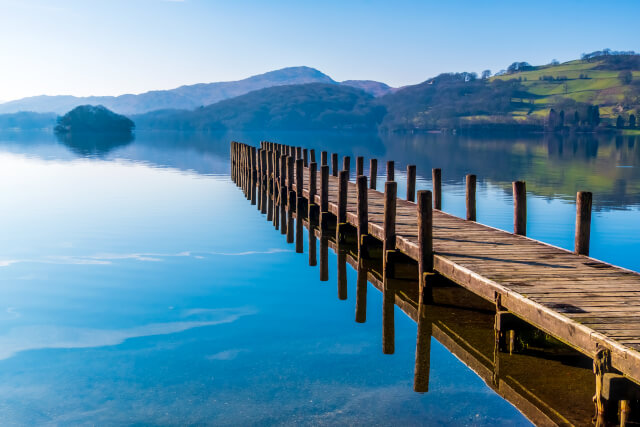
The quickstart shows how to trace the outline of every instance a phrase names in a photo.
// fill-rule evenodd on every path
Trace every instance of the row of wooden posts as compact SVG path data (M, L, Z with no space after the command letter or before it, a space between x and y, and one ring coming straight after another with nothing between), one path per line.
M297 205L301 202L303 186L303 167L308 167L310 172L309 194L308 203L311 208L310 213L315 207L315 196L317 192L316 175L317 171L316 154L315 150L262 141L260 148L236 142L231 142L232 174L234 178L240 177L241 185L253 204L258 204L260 208L283 234L287 234L288 241L293 242L293 229L286 226L290 219L285 216L288 203L290 216L296 211ZM578 192L576 202L576 221L574 249L577 254L589 255L590 228L592 204L592 192ZM338 214L338 224L346 224L346 210L347 184L350 174L351 157L347 156L343 157L342 170L338 169L338 153L331 153L331 175L339 177ZM514 205L514 234L526 235L527 221L526 182L516 180L512 185ZM386 163L385 207L388 201L389 212L385 213L385 218L395 225L395 217L391 215L391 210L395 211L395 199L397 192L397 186L395 182L395 163L391 160ZM328 211L328 152L322 150L320 158L321 181L320 185L321 205L319 209L320 217ZM358 191L358 200L362 199L363 203L358 203L358 219L365 212L367 179L364 175L364 158L359 155L356 159L356 184ZM433 193L418 193L418 204L422 205L419 197L428 197L432 199L433 209L442 210L442 172L440 168L433 168L432 173ZM476 175L468 174L466 178L466 220L476 221ZM406 173L407 185L406 201L416 202L416 165L408 165ZM376 158L370 159L368 187L376 190L378 162ZM265 190L256 195L256 184ZM359 240L366 232L366 227L364 233L358 232ZM294 192L292 185L299 182ZM279 205L280 209L274 209L274 205ZM266 197L267 193L276 197Z

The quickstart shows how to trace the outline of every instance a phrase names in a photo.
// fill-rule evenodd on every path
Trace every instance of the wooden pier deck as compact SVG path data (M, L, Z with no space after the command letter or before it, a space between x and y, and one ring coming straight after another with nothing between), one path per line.
M635 382L640 384L640 274L529 238L456 217L433 208L432 219L433 270L485 299L495 303L497 311L507 311L562 341L595 360L602 371L616 370ZM421 248L419 242L418 213L416 203L398 198L396 202L395 229L395 250L420 263ZM261 181L260 174L275 177L274 183L282 182L300 198L308 200L311 179L309 166L302 168L303 178L280 180L276 167L251 167L251 147L240 144L237 149L247 148L244 156L235 157L241 174L243 161L248 164L245 181L255 188L256 182L251 180L251 171L257 171L258 189ZM367 234L382 242L385 238L385 194L377 190L367 189L368 219ZM357 229L359 222L356 184L350 181L347 185L346 222ZM328 176L328 212L339 218L339 177ZM301 158L301 153L278 144L266 143L263 151L289 154L294 158ZM322 192L313 187L313 205L322 206ZM319 187L323 176L318 165L315 181ZM303 189L297 187L297 180L303 181Z

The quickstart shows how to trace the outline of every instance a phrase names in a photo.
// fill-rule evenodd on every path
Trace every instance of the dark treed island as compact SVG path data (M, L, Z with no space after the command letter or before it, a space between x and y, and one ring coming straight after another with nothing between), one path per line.
M58 118L55 130L57 134L82 133L92 132L105 133L130 134L135 126L132 120L122 115L117 114L102 106L83 105L75 108L63 116Z

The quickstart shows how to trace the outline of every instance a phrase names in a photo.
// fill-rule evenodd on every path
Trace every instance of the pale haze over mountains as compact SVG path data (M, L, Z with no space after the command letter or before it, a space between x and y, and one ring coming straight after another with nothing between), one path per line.
M325 74L313 68L301 66L281 69L250 77L239 81L207 83L188 85L169 90L158 90L135 95L77 97L65 95L51 96L45 95L25 98L0 104L0 115L25 111L44 113L55 113L61 115L80 105L102 105L117 113L126 115L139 114L161 109L178 109L189 110L239 96L260 89L277 86L310 83L320 83L351 86L365 91L375 96L382 96L393 89L387 85L379 82L363 80L351 80L340 83L335 81Z

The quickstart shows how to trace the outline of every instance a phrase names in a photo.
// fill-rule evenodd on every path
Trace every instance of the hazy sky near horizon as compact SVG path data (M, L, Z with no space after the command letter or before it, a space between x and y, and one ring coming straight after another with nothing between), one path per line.
M555 58L561 61L578 58L581 53L606 48L617 50L640 50L637 22L640 15L640 0L622 0L607 2L588 0L521 2L506 1L328 0L318 2L287 0L235 0L226 2L211 0L0 0L0 57L2 72L0 80L0 101L42 94L97 95L115 95L173 88L184 84L234 80L288 66L305 65L319 69L337 80L366 79L382 81L394 86L418 83L442 72L500 70L517 60L543 65Z

